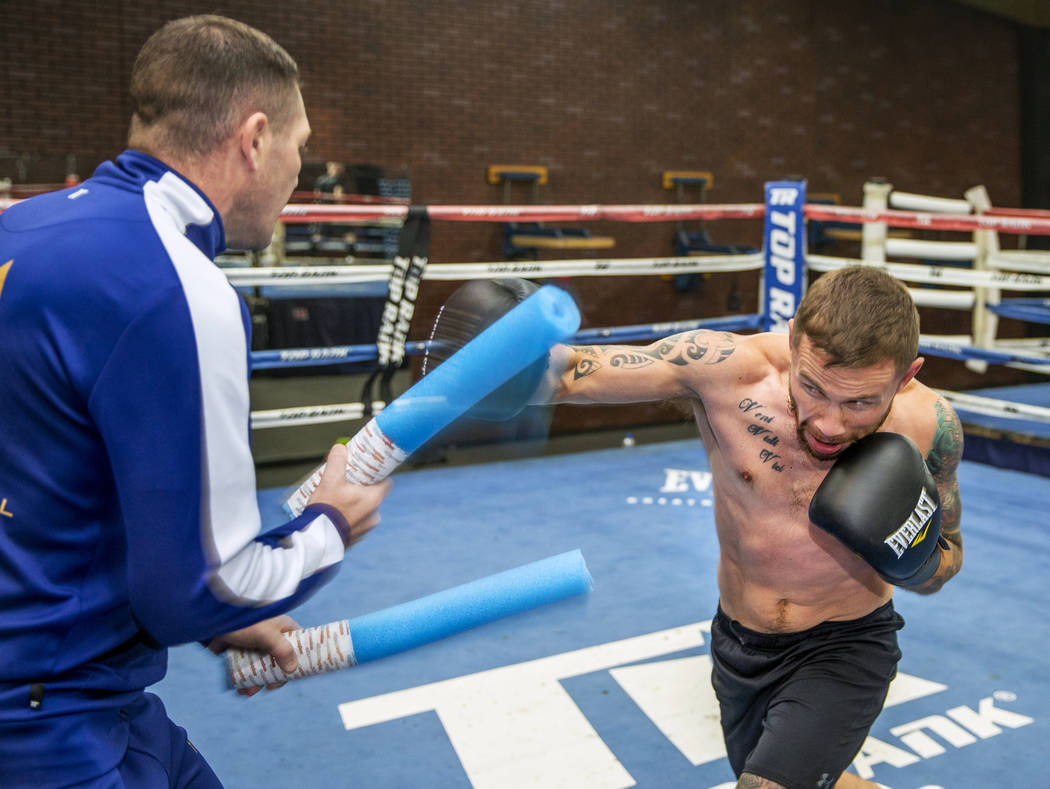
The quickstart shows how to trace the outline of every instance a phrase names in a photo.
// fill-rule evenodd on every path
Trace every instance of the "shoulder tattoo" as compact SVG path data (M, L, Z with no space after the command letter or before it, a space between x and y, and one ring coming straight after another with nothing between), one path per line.
M959 419L955 412L943 397L939 397L935 403L937 426L932 445L926 459L927 465L935 479L946 480L953 476L961 458L963 442L963 430Z
M961 503L956 472L962 455L963 432L960 420L946 400L941 397L936 401L937 425L932 447L926 458L927 465L937 485L941 499L941 536L956 548L951 553L944 575L944 581L959 571L962 561L962 540L960 531Z

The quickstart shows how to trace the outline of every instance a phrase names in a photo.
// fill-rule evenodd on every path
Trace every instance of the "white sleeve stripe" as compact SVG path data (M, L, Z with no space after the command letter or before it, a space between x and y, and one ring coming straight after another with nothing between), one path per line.
M247 345L238 296L222 272L183 234L188 224L207 224L215 217L205 201L186 183L170 172L157 181L145 184L144 197L150 219L171 260L185 296L193 328L202 402L202 546L220 566L219 577L214 579L234 599L265 602L289 596L302 579L340 560L344 549L337 530L327 516L319 516L304 531L286 541L288 547L274 548L254 542L262 526L256 499L255 472L248 436L250 406L248 385Z
M293 595L301 580L336 564L341 560L344 550L342 541L334 525L326 515L319 515L305 528L290 535L279 548L254 541L218 569L216 587L230 597L229 602L256 605L267 604Z

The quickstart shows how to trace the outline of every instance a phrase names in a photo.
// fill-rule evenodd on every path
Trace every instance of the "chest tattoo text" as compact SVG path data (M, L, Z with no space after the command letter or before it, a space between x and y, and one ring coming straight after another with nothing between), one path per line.
M745 398L738 403L738 408L746 414L752 420L746 427L747 434L759 440L759 457L762 463L779 473L784 471L784 467L781 456L776 452L780 439L769 426L774 422L774 416L766 413L765 408L762 404L749 398Z

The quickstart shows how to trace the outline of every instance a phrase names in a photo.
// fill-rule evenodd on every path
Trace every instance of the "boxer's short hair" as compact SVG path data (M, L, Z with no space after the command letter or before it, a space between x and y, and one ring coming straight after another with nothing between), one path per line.
M917 356L919 337L919 315L913 299L905 286L882 269L869 266L854 265L823 274L811 284L794 317L792 341L796 348L802 336L807 336L814 346L829 357L829 365L862 369L890 359L902 373Z

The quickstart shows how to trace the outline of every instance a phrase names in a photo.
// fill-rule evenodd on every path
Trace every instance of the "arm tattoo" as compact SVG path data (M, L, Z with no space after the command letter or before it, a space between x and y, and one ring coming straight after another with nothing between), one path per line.
M589 358L585 358L580 360L574 369L573 374L573 379L578 380L594 373L603 366L597 360Z
M670 339L660 344L656 350L657 356L664 361L681 366L687 365L693 361L703 361L707 364L716 364L727 359L735 350L735 336L726 332L719 333L708 330L696 330Z
M656 360L646 354L635 352L619 352L612 356L610 362L613 367L620 367L627 370L639 369L656 363Z
M573 379L577 380L594 374L606 364L625 370L638 370L663 361L683 367L693 362L701 362L705 364L717 364L729 358L735 350L736 337L731 333L706 330L696 330L668 338L654 347L644 348L640 347L627 349L614 347L603 348L586 345L570 346L581 357L573 371Z
M595 347L588 345L581 345L577 346L569 346L572 351L584 357L576 365L573 369L573 380L578 380L594 373L598 371L602 366L599 361L600 355L598 351Z
M608 360L611 366L627 370L636 370L655 364L657 360L651 354L631 351L617 351ZM586 353L588 358L581 359L574 368L573 375L575 381L595 373L604 366L599 360L602 355L589 349Z
M963 558L963 546L960 528L961 506L957 475L957 470L962 455L963 433L960 421L954 411L944 398L938 398L935 405L937 416L937 427L932 446L925 460L937 486L941 501L941 536L948 546L948 550L942 553L940 569L930 580L916 591L931 593L936 591L961 569Z

